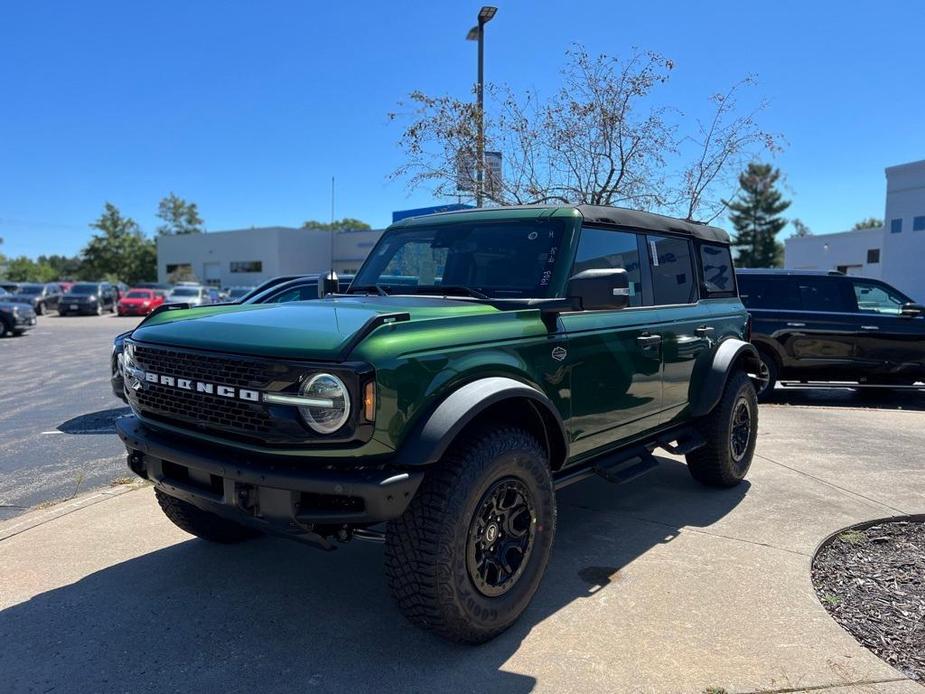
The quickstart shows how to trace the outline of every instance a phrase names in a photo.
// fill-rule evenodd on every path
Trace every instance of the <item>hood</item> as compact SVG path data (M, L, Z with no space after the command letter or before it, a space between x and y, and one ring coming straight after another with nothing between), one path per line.
M0 310L10 311L16 308L28 315L35 313L30 301L29 303L17 300L13 297L9 296L0 297Z
M141 341L188 348L247 354L332 361L342 358L352 339L373 319L387 314L406 314L411 321L499 312L494 307L480 303L438 298L414 297L340 297L330 299L262 305L215 305L159 313L144 323L132 333L132 338Z

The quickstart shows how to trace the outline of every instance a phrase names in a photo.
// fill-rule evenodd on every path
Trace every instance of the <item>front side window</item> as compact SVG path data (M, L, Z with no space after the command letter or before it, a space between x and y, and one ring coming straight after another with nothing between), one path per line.
M908 298L898 292L878 283L856 280L851 280L857 304L858 311L865 313L878 313L894 315L901 315L903 304L910 302Z
M746 308L764 310L801 310L800 296L797 283L790 277L776 277L747 274L739 274L738 281L740 297Z
M639 256L638 238L636 233L583 227L577 249L573 270L573 274L590 269L606 269L621 268L626 270L629 284L629 306L634 307L643 305L641 286L641 270Z
M351 288L377 287L389 293L430 293L453 292L482 294L494 298L540 298L550 296L552 279L560 253L564 229L563 220L536 220L474 223L457 223L430 227L392 230L385 235L356 275Z
M696 292L690 242L684 238L649 235L647 237L650 256L654 301L655 305L689 304L696 300Z
M703 270L705 291L711 293L733 292L735 287L733 264L729 248L725 246L706 244L701 244L700 249L700 257Z

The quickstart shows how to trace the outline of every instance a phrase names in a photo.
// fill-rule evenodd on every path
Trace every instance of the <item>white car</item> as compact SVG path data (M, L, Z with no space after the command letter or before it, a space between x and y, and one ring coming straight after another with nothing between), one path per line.
M204 287L198 286L178 286L171 291L166 298L165 303L170 304L177 304L184 303L190 306L198 306L207 305L212 303L208 290Z

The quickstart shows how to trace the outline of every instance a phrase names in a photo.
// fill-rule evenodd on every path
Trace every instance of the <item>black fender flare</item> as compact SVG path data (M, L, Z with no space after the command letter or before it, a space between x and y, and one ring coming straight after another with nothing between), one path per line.
M745 372L759 380L767 375L762 373L762 366L756 347L750 343L734 338L728 338L722 342L714 352L712 360L698 365L699 374L692 380L691 415L697 417L708 414L720 402L729 374L740 365Z
M550 453L550 463L556 470L568 457L568 441L564 423L557 409L546 395L536 388L508 377L485 377L468 383L451 392L427 415L422 418L406 437L396 458L396 463L403 466L414 467L433 464L439 461L455 438L480 414L492 406L510 399L524 399L528 401L543 424L546 437L545 443Z

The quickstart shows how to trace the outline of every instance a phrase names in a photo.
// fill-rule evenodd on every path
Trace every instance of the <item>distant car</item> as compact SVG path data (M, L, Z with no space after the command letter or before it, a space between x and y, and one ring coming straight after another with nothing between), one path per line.
M230 301L238 301L252 292L257 287L251 286L238 286L236 287L232 287L226 290L226 293Z
M34 311L28 303L8 301L9 295L5 290L0 290L4 293L0 297L0 338L9 335L20 335L36 325L36 316Z
M170 292L166 298L165 304L186 304L192 307L207 305L214 303L206 287L198 286L184 285L179 285Z
M102 315L105 311L116 312L116 293L111 284L107 282L92 283L88 282L82 282L74 285L61 299L58 310L60 316L75 314L91 314Z
M242 303L285 303L295 301L305 301L320 298L319 282L323 279L321 274L310 274L301 276L276 278L265 283L238 301ZM353 280L353 275L338 276L338 291L345 292Z
M42 315L50 310L57 310L62 293L59 286L54 283L21 283L10 300L30 304L37 315Z
M736 271L741 299L752 317L752 340L769 375L767 385L758 389L759 398L768 399L776 382L799 382L850 383L866 387L912 386L917 382L925 382L925 308L885 282L833 272L766 270Z
M119 316L145 316L164 303L165 299L163 295L152 289L147 289L131 288L119 301L117 305L117 311Z
M4 281L0 281L0 289L4 290L8 293L13 294L17 291L20 283L16 282Z

